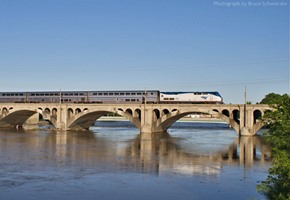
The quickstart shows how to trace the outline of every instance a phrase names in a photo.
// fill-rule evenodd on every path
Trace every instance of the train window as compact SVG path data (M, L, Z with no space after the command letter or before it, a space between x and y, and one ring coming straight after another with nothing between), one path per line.
M126 102L129 102L131 100L129 99L125 99Z
M56 93L53 95L58 96L61 94Z
M6 96L6 94L2 94L2 96Z
M82 93L80 93L80 95L85 95Z
M20 94L20 96L23 96L23 94Z
M10 96L10 94L7 94L7 96Z
M15 94L15 96L18 96L18 94Z
M99 96L102 96L104 94L102 93L98 93Z
M68 93L64 93L65 97L66 96L70 95Z
M37 96L39 96L38 92L36 95Z
M73 96L73 93L69 93L70 96Z
M164 98L164 100L169 100L169 98Z
M135 99L131 99L132 102L135 102L137 100Z
M131 95L136 95L136 93L131 93Z
M104 93L104 95L108 95L108 93Z
M80 95L78 93L74 93L75 97L76 96Z
M141 93L137 93L137 95L141 95Z
M31 94L31 96L35 96L35 94Z
M150 94L153 95L153 93Z
M113 95L113 93L109 93L109 95Z
M126 93L126 95L130 95L130 93Z
M120 93L120 95L124 95L124 93Z
M93 93L93 95L97 95L97 93Z
M47 93L45 93L45 96L49 96L49 94Z
M119 93L114 93L114 95L119 95Z

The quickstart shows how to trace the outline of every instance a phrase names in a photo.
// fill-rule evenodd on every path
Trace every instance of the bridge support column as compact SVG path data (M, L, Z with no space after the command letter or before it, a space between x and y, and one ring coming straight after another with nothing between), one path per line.
M59 109L57 111L57 121L56 128L60 130L68 130L67 123L67 109L65 105L61 105L60 103Z
M157 128L156 120L154 116L154 112L153 111L154 109L152 105L144 105L144 109L142 111L141 121L141 125L140 129L141 133L158 133L163 132L165 131L160 128Z
M240 114L240 129L239 134L242 136L253 136L257 133L254 130L253 116L253 112L252 109L247 108L247 107L246 103L242 109L241 107Z
M152 113L151 109L148 109L148 106L147 108L145 104L144 106L141 119L141 127L140 129L141 133L151 133L153 132L152 127L153 116Z

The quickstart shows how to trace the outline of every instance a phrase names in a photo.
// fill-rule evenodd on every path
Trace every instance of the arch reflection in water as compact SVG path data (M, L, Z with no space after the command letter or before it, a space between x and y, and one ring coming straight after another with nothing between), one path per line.
M182 145L184 139L171 136L167 133L157 134L139 134L135 132L128 133L128 128L111 133L104 133L88 131L86 132L44 132L29 134L10 133L0 132L1 142L0 149L2 157L6 158L2 163L4 167L7 161L12 159L16 166L21 166L21 168L30 167L33 162L33 168L52 167L63 167L74 170L75 169L86 171L92 173L98 173L104 171L122 171L131 172L152 173L158 175L161 173L174 173L190 175L215 175L220 173L223 165L241 165L249 168L254 165L270 162L270 147L265 143L264 138L259 136L251 137L241 137L235 138L233 142L223 149L212 147L208 143L208 148L211 148L210 153L195 150L205 148L198 143ZM194 145L194 150L190 147ZM25 156L22 155L25 151Z
M251 167L255 161L255 163L262 164L265 162L270 162L270 147L265 142L264 138L260 136L250 137L242 137L236 138L234 142L224 151L217 149L217 151L206 154L198 152L193 152L190 150L182 148L176 143L176 138L172 137L168 134L140 134L132 143L129 151L131 156L135 156L139 159L139 163L137 165L143 172L166 173L170 172L190 175L201 174L212 175L219 174L221 169L224 164L231 165L242 165L247 167Z
M223 161L225 161L230 164L234 164L245 165L246 167L250 167L255 163L259 164L263 164L265 162L269 162L271 159L271 149L269 145L265 143L265 138L264 138L260 136L256 136L254 137L241 137L237 138L234 142L229 148L228 152L224 154L223 155Z
M104 127L92 131L84 132L57 132L41 131L37 132L7 131L0 131L0 195L1 199L18 199L34 195L35 199L55 199L56 196L67 199L92 199L98 197L108 199L117 199L121 196L130 199L135 199L141 196L145 199L191 199L196 196L200 199L209 199L217 197L221 199L262 199L255 191L257 181L263 180L266 175L267 157L269 149L261 137L237 138L230 133L223 129L216 131L199 128L196 133L193 129L181 130L167 134L138 134L138 130L120 127L116 128ZM208 139L199 140L200 135ZM217 135L224 140L217 140ZM152 196L142 196L146 193ZM263 167L256 167L259 163ZM223 145L213 145L219 143Z

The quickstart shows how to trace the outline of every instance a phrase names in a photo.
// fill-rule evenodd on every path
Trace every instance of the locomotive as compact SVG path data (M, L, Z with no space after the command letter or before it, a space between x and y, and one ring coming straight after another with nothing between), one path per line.
M224 102L221 96L218 92L162 92L158 90L148 90L144 91L138 90L123 90L121 91L64 91L30 92L0 92L0 102L19 103L209 103L220 104Z

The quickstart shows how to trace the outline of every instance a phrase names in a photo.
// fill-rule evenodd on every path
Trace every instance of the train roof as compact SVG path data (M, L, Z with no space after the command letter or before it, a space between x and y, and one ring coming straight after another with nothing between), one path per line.
M72 90L65 90L57 91L53 90L55 91L18 91L6 92L8 91L4 92L0 92L1 94L3 93L7 94L12 93L61 93L59 92L64 93L76 93L93 92L146 92L144 91L149 92L159 92L159 90L85 90L81 91L81 90L76 91Z
M208 94L212 94L218 96L222 97L221 96L219 93L220 92L214 91L193 91L187 92L181 91L179 92L162 92L160 93L171 95L184 94L191 93L195 93Z

